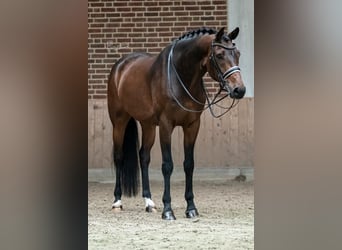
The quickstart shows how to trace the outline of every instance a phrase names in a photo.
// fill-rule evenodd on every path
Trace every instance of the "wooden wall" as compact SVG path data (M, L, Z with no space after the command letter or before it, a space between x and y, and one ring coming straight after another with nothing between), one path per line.
M202 122L195 149L195 163L197 167L254 167L254 98L243 98L238 105L227 114L220 118L216 119L212 117L208 110L202 114ZM97 100L88 100L88 168L110 168L112 163L112 127L108 116L106 100L101 99ZM175 128L172 139L172 149L174 164L176 166L181 166L183 161L183 133L181 128ZM152 168L160 168L161 164L161 156L159 143L158 130L156 140L152 150L151 165Z

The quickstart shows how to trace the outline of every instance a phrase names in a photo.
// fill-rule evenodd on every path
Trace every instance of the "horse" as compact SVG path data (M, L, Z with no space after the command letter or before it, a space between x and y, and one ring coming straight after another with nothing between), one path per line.
M224 93L234 100L242 99L246 90L242 78L239 66L240 53L233 41L238 35L239 31L238 27L229 33L225 33L223 26L219 31L204 27L184 34L167 46L157 55L140 52L131 53L119 59L113 66L109 76L107 96L109 116L113 127L113 154L116 176L112 209L122 210L121 193L129 197L137 195L139 184L139 164L141 169L142 187L142 196L145 201L145 211L150 212L157 211L151 195L149 183L149 174L150 152L155 140L156 126L159 126L159 130L162 159L162 171L164 183L162 220L176 220L175 216L171 206L170 179L174 168L171 150L171 136L175 126L181 126L184 134L184 147L185 197L187 204L185 214L187 218L197 218L199 214L194 202L193 185L194 159L194 148L200 125L200 116L205 109L210 108L220 100L216 98ZM206 73L220 85L220 92L211 101L203 82L203 78ZM140 124L142 133L141 146L139 150L137 120Z

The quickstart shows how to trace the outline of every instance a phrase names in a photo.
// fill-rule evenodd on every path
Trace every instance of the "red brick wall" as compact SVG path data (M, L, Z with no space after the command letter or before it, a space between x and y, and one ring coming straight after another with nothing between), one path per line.
M99 99L106 98L106 87L108 76L112 66L122 55L136 51L142 51L157 54L174 39L178 37L187 31L199 28L203 26L218 29L223 26L227 27L227 5L226 0L170 1L168 0L117 0L113 1L103 0L88 0L88 99ZM210 84L209 78L205 78L206 84Z

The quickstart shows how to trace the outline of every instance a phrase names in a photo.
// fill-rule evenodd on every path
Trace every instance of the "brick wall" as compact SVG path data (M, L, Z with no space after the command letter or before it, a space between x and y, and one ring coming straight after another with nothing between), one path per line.
M227 5L226 0L170 1L168 0L117 0L113 1L103 0L88 0L88 99L101 99L106 98L106 87L108 76L112 66L122 55L136 51L142 51L157 54L174 39L178 37L187 31L199 28L205 26L217 29L227 25ZM209 86L212 82L206 76L205 80Z

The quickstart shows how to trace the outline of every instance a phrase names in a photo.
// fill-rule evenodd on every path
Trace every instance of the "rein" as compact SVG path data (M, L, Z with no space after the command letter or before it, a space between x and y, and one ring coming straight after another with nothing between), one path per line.
M222 106L217 103L228 97L232 90L225 79L231 75L236 72L240 72L240 68L238 66L234 66L230 68L223 74L221 70L217 63L213 54L213 46L219 46L225 49L231 50L235 48L228 47L222 44L212 42L211 47L210 61L213 65L215 69L219 79L220 87L219 91L216 93L213 99L209 99L209 94L202 78L202 89L205 95L206 100L207 104L200 101L195 98L189 91L184 83L181 79L172 60L173 55L173 51L175 47L177 41L175 41L171 48L168 56L167 69L168 83L171 94L173 98L179 107L188 112L192 112L199 113L204 111L209 108L210 112L214 118L219 118L225 114L238 104L239 100L234 99L231 105L227 107ZM204 108L197 110L189 109L184 106L177 97L174 92L172 88L171 79L171 67L174 72L178 81L190 99L197 104L204 105ZM213 110L214 105L226 110L222 114L216 115ZM223 97L218 98L222 91L227 92Z

